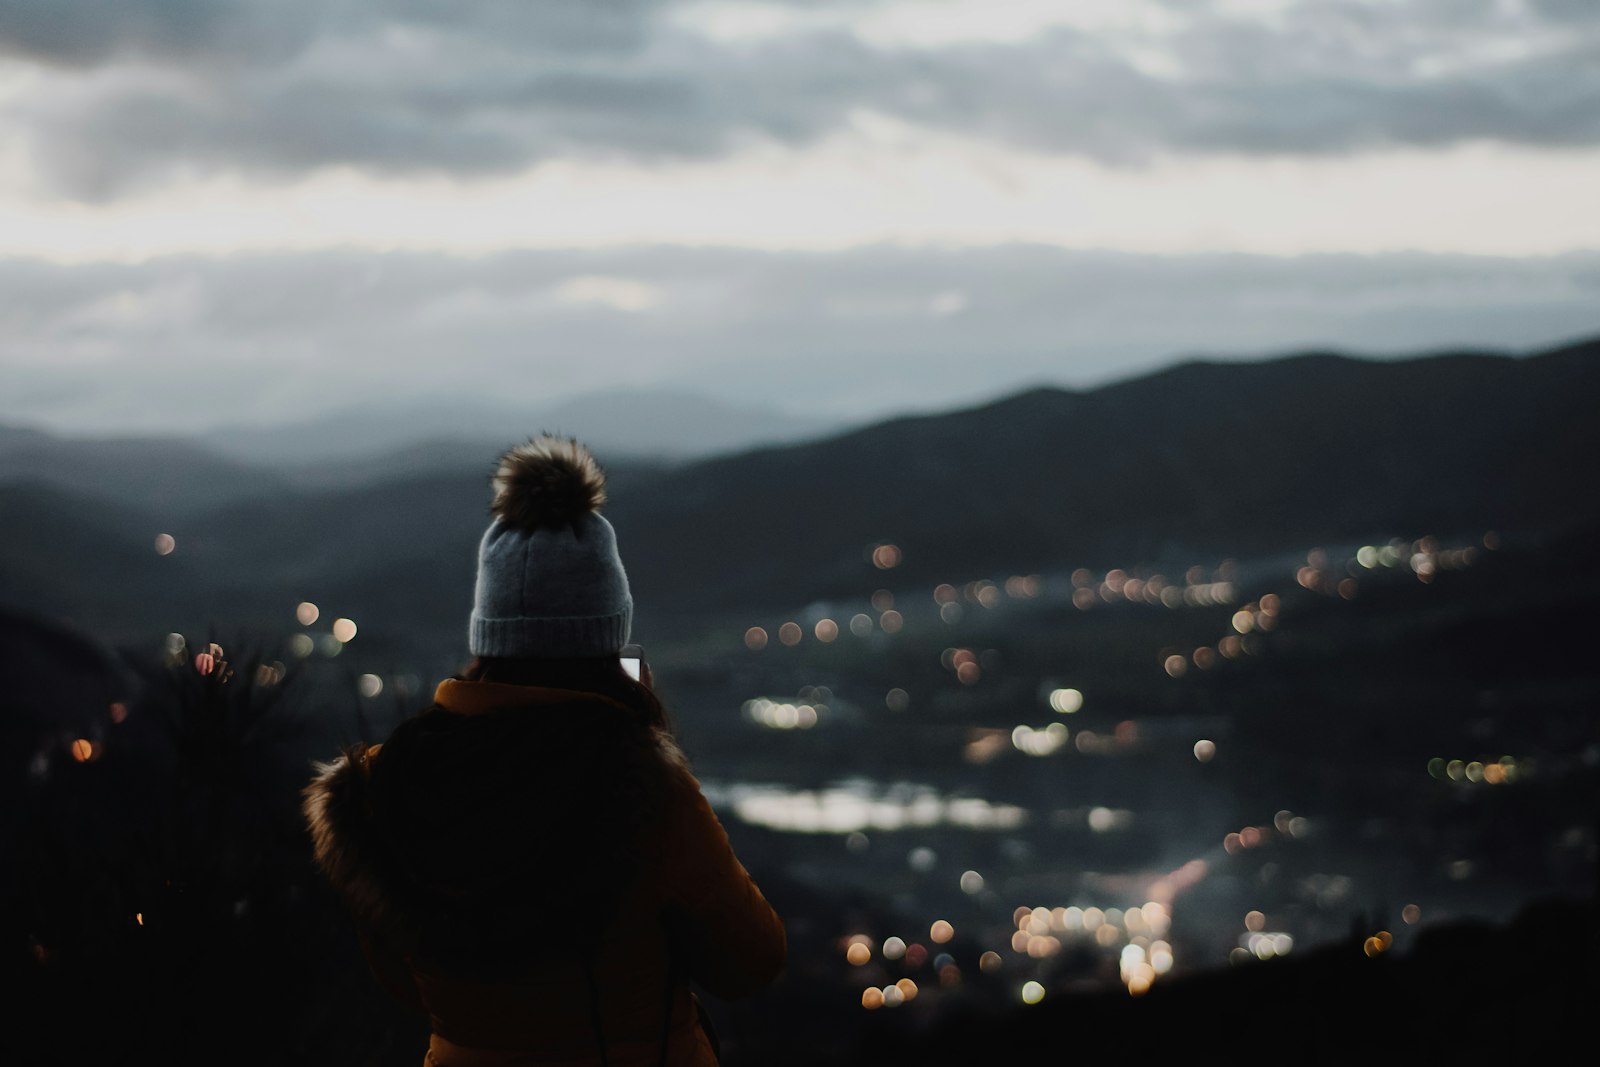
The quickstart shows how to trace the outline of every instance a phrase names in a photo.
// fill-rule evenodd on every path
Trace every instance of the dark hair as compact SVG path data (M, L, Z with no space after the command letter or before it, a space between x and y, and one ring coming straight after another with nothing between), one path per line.
M571 690L604 696L637 711L649 725L670 735L672 728L664 705L652 689L628 675L623 668L619 657L551 658L521 658L476 656L456 675L460 680L493 682Z
M371 772L373 814L403 894L392 935L421 961L489 977L513 972L545 954L578 950L588 916L609 912L639 876L644 850L674 773L683 766L661 703L647 687L630 679L616 659L542 660L476 658L462 671L460 679L573 690L574 698L463 716L435 706L402 723L384 744Z

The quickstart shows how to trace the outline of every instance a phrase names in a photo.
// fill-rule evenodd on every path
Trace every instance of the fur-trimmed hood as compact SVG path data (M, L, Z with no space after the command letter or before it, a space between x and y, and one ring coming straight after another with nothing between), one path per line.
M350 907L358 921L372 927L389 926L392 891L385 886L395 877L379 845L370 798L370 760L379 755L382 745L353 747L331 762L314 764L315 776L304 792L304 811L312 841L314 857Z
M460 969L491 970L499 963L563 948L583 925L578 919L615 902L639 874L660 802L675 775L684 774L681 755L666 734L650 726L632 709L600 695L495 683L452 681L441 684L433 707L400 725L383 745L354 747L330 763L320 764L303 797L315 858L360 924L413 954Z

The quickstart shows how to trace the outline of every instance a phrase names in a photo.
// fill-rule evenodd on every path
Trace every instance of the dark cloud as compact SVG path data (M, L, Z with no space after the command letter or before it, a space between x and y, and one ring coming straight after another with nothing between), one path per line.
M659 160L716 157L758 138L803 145L839 128L860 109L1014 145L1134 164L1162 151L1327 154L1391 145L1437 146L1478 139L1551 146L1600 143L1600 21L1590 0L1505 4L1476 0L1422 0L1380 6L1351 0L1306 0L1273 17L1228 16L1193 0L1171 4L1180 28L1173 32L1050 30L1015 44L965 42L924 49L869 42L838 23L728 45L695 32L673 0L466 0L459 4L224 0L129 0L108 6L77 0L11 0L0 28L0 52L56 67L57 76L0 104L0 123L30 148L41 184L74 196L102 198L179 174L230 172L289 177L323 165L348 165L383 174L509 172L551 156Z
M216 60L268 65L285 61L322 38L370 39L406 29L432 30L513 43L534 53L557 51L607 51L634 48L646 39L650 17L666 0L459 0L445 5L424 0L186 0L118 0L113 4L84 0L7 0L4 20L0 22L0 51L66 66L91 65L124 56L209 64Z
M832 254L665 248L507 253L480 257L339 252L157 260L142 264L57 267L31 260L0 260L0 422L39 421L72 429L189 429L240 421L286 421L365 402L413 404L433 398L535 403L619 385L675 387L741 401L849 417L969 402L1038 381L1089 385L1197 353L1246 357L1319 345L1390 355L1450 345L1527 347L1600 330L1600 253L1529 259L1426 255L1264 257L1231 255L1168 257L1123 255L1015 245L950 251L879 246ZM660 299L635 313L571 296L604 293L605 283L572 286L575 277L643 287Z
M1591 0L1530 0L1531 6L1540 13L1552 19L1580 22L1600 22L1600 7Z

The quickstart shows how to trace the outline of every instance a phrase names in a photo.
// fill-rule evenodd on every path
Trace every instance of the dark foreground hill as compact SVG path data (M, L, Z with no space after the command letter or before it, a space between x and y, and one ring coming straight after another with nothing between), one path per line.
M1570 531L1600 520L1600 500L1585 485L1600 459L1600 344L1598 340L1524 358L1466 353L1381 363L1318 353L1253 364L1191 362L1151 376L1087 392L1041 389L961 412L899 419L819 442L772 448L675 467L623 465L614 470L611 509L642 612L660 617L764 606L779 608L869 589L1074 567L1189 564L1332 542L1496 529L1537 534ZM485 464L467 470L318 491L238 479L250 492L193 515L180 506L138 510L80 478L0 485L0 595L106 634L216 620L234 625L281 619L298 600L338 601L340 614L408 615L412 627L457 626L468 605L473 551L485 517ZM870 549L879 542L898 545L902 563L889 574L873 570ZM148 549L158 531L175 535L179 551L160 559ZM115 573L83 563L98 552Z

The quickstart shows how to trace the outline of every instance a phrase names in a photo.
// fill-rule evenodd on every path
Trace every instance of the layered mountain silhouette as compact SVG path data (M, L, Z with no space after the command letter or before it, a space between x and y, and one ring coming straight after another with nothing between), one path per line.
M1590 473L1600 461L1600 430L1591 414L1600 398L1599 338L1524 358L1470 352L1384 362L1312 353L1261 363L1194 362L1093 391L1033 390L973 409L894 420L825 439L676 464L613 461L610 508L641 611L675 619L731 609L789 607L872 589L1069 568L1182 564L1427 532L1573 533L1600 521ZM498 443L444 457L438 470L348 469L338 486L308 486L277 470L187 451L141 455L103 443L23 441L11 434L0 443L0 598L112 637L215 620L240 626L281 620L300 598L341 603L343 612L457 638L469 599L475 544L486 519L487 477ZM869 553L880 542L898 545L902 562L893 572L875 571ZM150 544L163 531L177 538L177 552L159 557Z
M443 400L407 406L367 405L273 426L229 425L194 437L121 435L69 438L34 428L0 426L0 483L34 480L123 503L191 514L222 504L283 489L344 489L364 484L483 469L508 442L540 431L576 435L614 461L681 462L758 446L818 437L837 428L831 420L766 408L735 405L688 392L618 388L550 404L515 405Z
M475 402L438 400L401 407L368 405L283 425L222 427L201 437L201 444L232 459L284 468L302 484L351 483L364 475L423 473L444 469L454 457L539 431L577 435L611 456L693 459L738 449L815 437L836 427L828 420L771 409L736 405L689 392L621 387L553 403L532 402L489 405Z
M628 545L630 564L662 579L668 596L737 599L744 588L791 598L859 586L864 546L884 540L903 550L898 579L938 581L1077 565L1102 566L1262 553L1327 541L1474 529L1561 530L1593 522L1600 507L1585 485L1600 456L1600 430L1589 412L1600 397L1600 342L1591 341L1525 359L1467 353L1382 363L1316 353L1257 364L1192 363L1087 393L1042 388L969 411L898 420L813 444L723 458L663 474L634 496L617 495L613 518L620 530L648 529L651 535Z
M281 472L223 457L195 442L177 438L145 437L67 438L35 429L0 426L0 485L35 483L110 502L191 514L223 503L278 492L291 484Z

